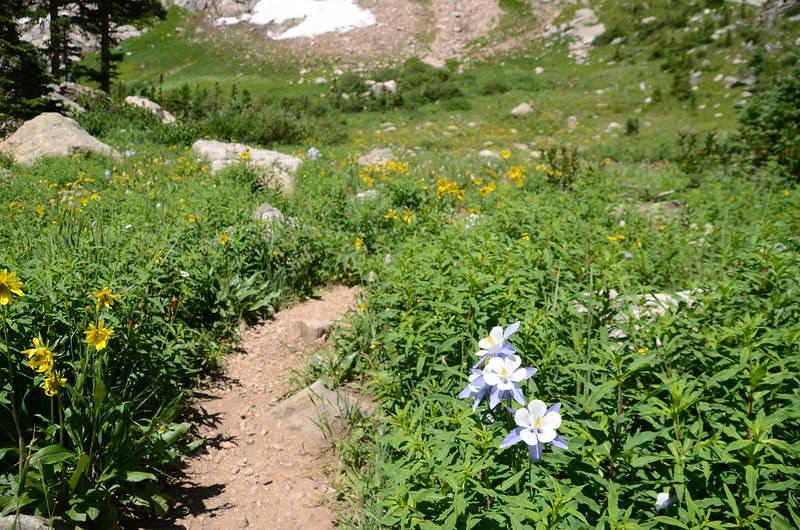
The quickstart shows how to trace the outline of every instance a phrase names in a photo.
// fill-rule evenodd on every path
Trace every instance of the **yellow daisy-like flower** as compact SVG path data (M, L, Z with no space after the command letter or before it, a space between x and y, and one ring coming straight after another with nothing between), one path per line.
M22 297L25 296L21 289L22 283L16 276L16 272L10 272L6 269L3 269L0 273L0 305L8 305L12 300L12 294Z
M101 320L95 328L95 324L90 324L88 330L84 332L86 336L85 340L90 346L94 347L98 352L106 348L109 339L115 332L109 328L105 328L105 323Z
M397 219L397 211L393 209L392 209L383 217L386 219L393 219L391 220Z
M226 245L230 240L229 236L225 233L221 233L219 236L219 241L220 245Z
M53 353L47 346L42 344L38 338L33 338L33 342L34 348L22 351L21 353L27 356L29 366L39 373L48 373L52 371L54 364Z
M41 383L41 387L44 391L47 396L52 397L57 396L60 389L64 387L66 383L66 378L60 377L60 373L59 375L58 372L53 372Z
M402 215L403 219L406 223L410 223L412 222L414 218L414 213L410 210L405 210Z
M608 241L612 243L616 243L627 238L626 237L625 235L619 234L621 235L607 236Z
M790 191L788 189L784 189L782 192L783 197L789 197L790 195Z
M509 150L504 150L502 151L501 151L500 155L503 159L507 159L511 157L512 155L511 151Z
M97 300L97 307L103 306L107 308L111 308L114 304L116 300L120 300L121 296L118 294L113 294L109 288L105 287L98 291L93 291L92 294Z
M362 238L360 237L358 237L355 239L354 246L356 250L360 250L363 248L364 244L364 242Z
M187 217L188 222L193 223L197 221L197 217L195 215L191 214Z

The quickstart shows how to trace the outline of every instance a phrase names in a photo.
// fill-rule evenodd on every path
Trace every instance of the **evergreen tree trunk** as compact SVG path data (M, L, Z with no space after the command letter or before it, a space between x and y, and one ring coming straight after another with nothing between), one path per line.
M110 0L99 0L100 14L100 59L101 63L100 76L100 82L101 88L105 93L110 93L111 65L111 47L110 24Z
M63 45L62 42L62 22L59 11L61 0L49 0L49 15L50 19L49 24L50 35L49 52L51 75L57 84L61 78L61 58Z

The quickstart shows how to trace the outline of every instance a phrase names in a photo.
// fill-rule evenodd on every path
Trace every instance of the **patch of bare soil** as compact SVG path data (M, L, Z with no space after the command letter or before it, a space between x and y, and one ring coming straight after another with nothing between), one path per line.
M168 528L216 530L243 528L268 529L335 529L334 514L328 506L332 490L327 472L334 467L333 456L321 439L306 436L277 424L268 414L271 408L297 387L292 384L292 371L302 369L311 349L296 331L297 322L336 321L354 304L355 289L335 286L320 297L277 313L274 319L243 331L240 352L225 359L220 376L207 381L195 395L193 420L205 444L199 454L185 460L184 476L173 493L178 501Z

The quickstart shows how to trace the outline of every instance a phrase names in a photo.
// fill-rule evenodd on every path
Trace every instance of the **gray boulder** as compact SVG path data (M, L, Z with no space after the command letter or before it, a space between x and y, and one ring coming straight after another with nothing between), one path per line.
M374 148L368 153L362 156L358 160L359 165L375 165L389 162L395 160L395 156L391 148Z
M265 202L253 211L253 218L267 223L278 222L283 222L285 218L284 214L278 209L266 202Z
M296 171L302 161L300 158L270 150L252 148L244 144L230 143L208 140L197 140L192 147L193 151L199 156L209 160L212 172L216 172L230 165L246 160L250 164L275 176L282 189L285 193L291 193L293 187L292 176Z
M164 109L158 104L142 96L128 96L124 99L124 103L129 105L143 108L156 116L165 124L172 124L176 123L176 119L171 113Z
M47 523L47 521L39 517L27 515L21 515L17 516L9 515L8 516L0 517L0 530L47 530L51 528L51 525Z
M89 151L116 157L120 156L116 150L93 137L80 126L75 120L57 113L44 113L26 122L8 138L0 144L0 152L12 153L16 162L22 164L30 164L36 162L40 157L49 155L62 156L69 156L77 151Z
M511 110L510 114L514 116L524 116L530 114L533 110L532 106L527 102L523 102L518 105Z

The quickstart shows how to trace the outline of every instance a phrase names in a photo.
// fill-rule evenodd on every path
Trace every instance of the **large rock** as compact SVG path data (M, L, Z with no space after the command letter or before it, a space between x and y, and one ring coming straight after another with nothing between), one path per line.
M383 164L395 160L395 156L391 148L374 148L368 153L362 156L358 160L359 165L374 165Z
M284 214L278 209L266 202L263 202L259 207L254 210L252 215L254 219L262 221L266 223L281 222L285 220Z
M196 154L210 160L212 173L234 164L246 160L252 165L260 169L270 172L276 176L283 191L290 194L294 186L291 175L295 173L302 160L296 157L279 152L263 149L257 149L238 143L230 143L208 140L197 140L192 147Z
M172 124L176 123L176 119L171 113L164 109L158 104L142 96L128 96L124 99L124 103L129 105L143 108L156 116L165 124Z
M360 401L346 393L328 389L320 379L311 385L279 403L265 414L268 419L279 427L298 432L306 439L322 440L326 434L339 435L346 426L346 419L351 410L362 408Z
M16 162L22 164L28 164L36 162L40 157L49 155L68 156L77 151L89 151L116 157L120 156L116 150L93 137L87 132L74 120L57 113L44 113L26 122L6 140L0 144L0 152L12 152Z
M22 514L18 516L11 515L0 517L0 530L47 530L52 526L43 518Z
M393 80L382 82L377 82L371 85L371 90L373 94L378 95L385 93L394 94L397 90L397 81Z
M659 317L679 310L682 305L690 309L696 302L696 296L702 293L701 289L681 291L673 293L661 293L626 295L620 295L615 289L609 291L596 293L596 298L589 292L582 292L582 301L573 300L572 307L578 314L586 314L590 312L587 305L593 303L598 306L607 308L604 313L597 315L599 319L609 330L609 337L613 339L624 339L629 335L618 326L627 325L633 321L652 323ZM634 322L631 327L638 330L642 325Z
M586 62L591 45L597 38L605 32L605 28L604 24L598 22L597 17L592 9L586 8L576 10L573 20L570 21L568 29L564 32L564 36L572 39L569 45L569 56L575 59L576 64L582 64Z

